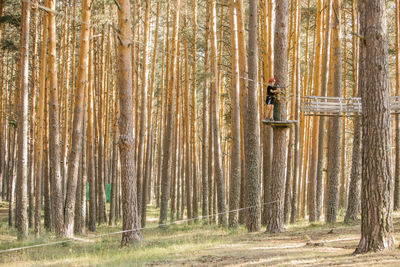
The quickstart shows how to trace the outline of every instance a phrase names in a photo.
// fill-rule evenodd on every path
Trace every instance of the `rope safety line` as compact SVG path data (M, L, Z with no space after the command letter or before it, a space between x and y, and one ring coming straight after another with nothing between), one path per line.
M93 236L83 239L79 239L73 238L65 240L58 241L46 243L34 245L20 247L2 250L0 250L0 254L11 252L20 251L33 248L50 246L60 244L68 243L76 241L88 240L92 239L101 238L106 236L110 236L115 235L149 229L155 229L161 227L188 222L196 220L205 219L216 216L228 213L236 212L244 210L263 206L279 202L278 200L275 201L267 202L259 205L255 205L237 209L218 213L213 214L205 216L199 216L195 218L180 220L173 222L165 223L150 227L143 227L132 229L114 232L103 234Z

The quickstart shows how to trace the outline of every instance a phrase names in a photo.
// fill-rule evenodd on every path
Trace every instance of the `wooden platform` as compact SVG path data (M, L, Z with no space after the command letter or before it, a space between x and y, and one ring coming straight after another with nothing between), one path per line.
M294 120L278 121L271 121L263 119L262 122L267 125L273 127L277 127L288 128L296 124L297 124L298 121Z
M357 97L349 98L332 97L310 96L304 96L301 101L300 108L304 115L309 116L358 116L362 113L362 109L361 98ZM390 106L391 114L398 114L400 111L400 96L390 96Z

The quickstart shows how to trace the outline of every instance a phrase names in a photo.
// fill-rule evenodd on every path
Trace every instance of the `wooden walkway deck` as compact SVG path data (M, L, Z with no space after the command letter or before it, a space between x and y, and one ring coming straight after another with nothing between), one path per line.
M361 98L347 98L331 97L309 96L304 96L301 100L300 110L307 116L356 116L360 114L362 110ZM400 96L392 96L390 102L391 114L400 114Z

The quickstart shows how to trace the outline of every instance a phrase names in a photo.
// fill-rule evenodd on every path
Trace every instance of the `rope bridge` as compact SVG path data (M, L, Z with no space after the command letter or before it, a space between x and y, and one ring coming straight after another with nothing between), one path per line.
M316 96L306 96L302 98L300 106L300 110L307 116L356 116L362 113L362 109L361 98L358 97L350 98L330 97ZM400 96L391 96L390 103L391 114L400 114Z

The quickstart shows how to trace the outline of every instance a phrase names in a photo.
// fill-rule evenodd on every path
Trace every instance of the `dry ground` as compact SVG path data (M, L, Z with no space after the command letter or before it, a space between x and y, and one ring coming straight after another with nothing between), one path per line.
M238 235L230 239L230 243L217 245L188 255L181 255L182 258L155 262L149 265L156 266L328 266L400 266L400 251L397 249L383 253L370 253L363 255L352 255L353 252L359 241L359 225L336 227L333 231L327 227L322 227L322 229L311 229L302 227L290 229L287 232L279 234L268 234L262 233ZM400 239L400 234L396 234L396 239Z
M123 248L119 246L120 236L112 236L88 242L77 241L66 245L58 245L31 249L20 252L0 253L0 266L329 266L400 266L400 252L399 248L383 253L370 253L356 256L352 254L359 241L359 227L357 223L350 225L339 223L330 226L320 223L310 225L303 221L288 227L286 233L274 234L267 234L263 232L253 233L247 233L245 229L232 230L220 228L214 225L172 225L166 230L159 229L150 225L149 229L143 231L144 241L131 247ZM15 230L9 230L6 225L7 215L0 207L0 250L21 246L54 241L54 237L48 234L39 241L32 239L24 243L19 243L15 239ZM400 214L395 214L395 234L396 240L400 240ZM103 226L98 228L100 233L113 232L119 229ZM91 233L87 235L78 237L84 240L95 234ZM158 210L152 209L156 218Z

